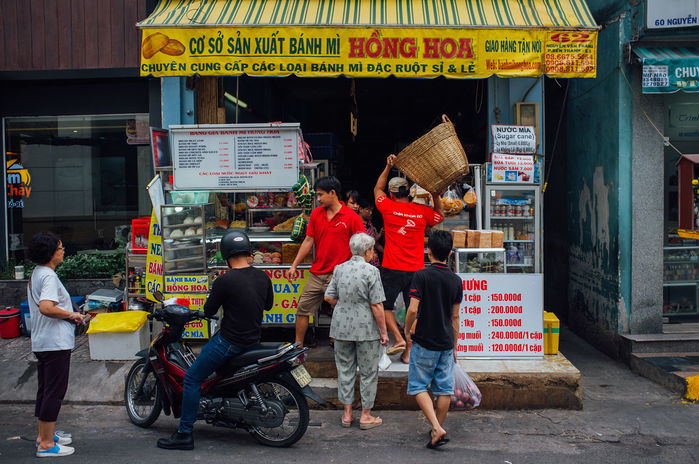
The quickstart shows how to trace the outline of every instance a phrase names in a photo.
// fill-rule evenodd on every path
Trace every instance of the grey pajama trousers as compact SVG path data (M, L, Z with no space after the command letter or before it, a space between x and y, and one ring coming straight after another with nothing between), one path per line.
M379 340L361 341L354 341L334 340L334 351L338 375L338 400L344 404L352 404L354 400L354 391L355 379L358 366L360 373L360 394L363 409L371 409L374 405L377 388L378 376L378 366L380 355L380 345Z

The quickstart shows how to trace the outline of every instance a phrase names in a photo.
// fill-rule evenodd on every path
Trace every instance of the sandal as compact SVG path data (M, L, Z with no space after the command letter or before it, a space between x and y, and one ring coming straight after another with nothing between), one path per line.
M402 353L406 350L406 347L404 346L394 346L387 349L386 352L387 355L391 355L395 354Z
M351 420L348 422L345 421L344 418L341 418L341 424L343 428L350 428L352 423L352 420Z
M375 417L372 421L373 422L363 423L360 422L360 429L363 430L368 430L382 425L382 419L379 417Z
M435 449L439 447L444 445L450 441L446 436L447 435L442 436L437 442L433 444L432 442L432 438L431 431L427 431L429 440L427 444L426 443L426 448L431 449Z

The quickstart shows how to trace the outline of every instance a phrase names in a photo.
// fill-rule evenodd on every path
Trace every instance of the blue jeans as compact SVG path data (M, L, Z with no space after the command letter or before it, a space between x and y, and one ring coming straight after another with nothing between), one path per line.
M242 353L244 349L233 344L224 339L218 332L210 340L203 348L200 354L192 365L187 371L184 378L182 408L182 413L179 424L178 431L182 433L192 433L194 421L196 421L201 392L201 386L204 381L210 375L227 360Z
M427 349L422 346L417 342L413 342L410 353L407 394L412 395L427 391L428 387L433 395L438 396L442 396L453 395L454 389L454 358L452 349L440 351L435 351Z

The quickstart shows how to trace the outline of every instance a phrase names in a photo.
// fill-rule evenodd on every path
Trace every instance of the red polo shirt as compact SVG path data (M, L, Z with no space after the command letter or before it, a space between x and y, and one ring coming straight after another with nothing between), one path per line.
M307 227L306 234L314 239L315 249L315 258L310 270L313 274L328 274L334 271L335 266L348 260L352 256L349 246L349 239L353 234L366 231L359 216L352 210L346 206L344 202L340 202L341 206L340 210L328 221L326 210L322 207L315 208L311 213Z

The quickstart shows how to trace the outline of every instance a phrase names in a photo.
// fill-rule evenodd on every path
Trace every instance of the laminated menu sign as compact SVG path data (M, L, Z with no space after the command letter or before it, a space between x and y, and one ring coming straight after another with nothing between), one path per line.
M458 274L463 283L463 299L459 312L459 330L456 348L458 358L537 358L543 356L543 274L491 274L479 273L477 274Z
M215 190L219 191L234 190L240 191L273 190L288 190L298 179L299 141L301 137L300 126L296 123L271 123L267 124L195 125L170 126L172 142L174 190Z
M504 153L535 154L537 149L536 134L536 130L534 126L500 125L492 124L491 129L493 142L492 149L493 152Z
M531 155L517 155L497 153L493 153L491 157L491 162L489 176L489 181L495 183L508 183L531 184L536 182L534 157Z

